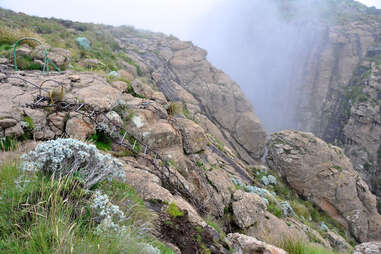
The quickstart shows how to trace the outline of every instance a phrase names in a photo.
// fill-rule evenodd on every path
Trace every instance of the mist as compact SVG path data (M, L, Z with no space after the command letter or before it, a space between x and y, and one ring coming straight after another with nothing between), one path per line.
M285 129L296 129L297 106L300 100L296 77L299 77L309 53L311 44L316 43L323 39L324 29L318 25L322 16L329 6L322 6L322 1L297 0L286 6L281 0L238 0L233 2L218 5L210 14L201 21L202 25L197 26L199 30L195 30L193 37L196 44L208 50L208 58L215 65L230 75L241 87L248 98L252 103L256 112L269 133Z

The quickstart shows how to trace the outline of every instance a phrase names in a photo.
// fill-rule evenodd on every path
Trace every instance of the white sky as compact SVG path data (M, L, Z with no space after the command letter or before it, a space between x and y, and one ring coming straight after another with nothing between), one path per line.
M138 28L171 34L186 40L191 40L192 29L194 29L194 25L201 16L206 16L217 3L235 0L106 0L9 0L0 0L0 7L6 8L32 15L47 17L54 17L78 21L99 23L115 25L132 25ZM359 0L364 4L381 8L381 0Z

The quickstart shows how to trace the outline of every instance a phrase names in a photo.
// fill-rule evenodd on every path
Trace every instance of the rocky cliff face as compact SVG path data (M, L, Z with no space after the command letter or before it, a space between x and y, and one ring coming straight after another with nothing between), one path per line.
M357 172L353 170L351 162L344 154L343 150L337 147L329 145L320 139L314 137L311 133L307 133L292 131L283 131L272 135L268 143L268 150L267 161L270 167L280 173L295 190L307 199L311 200L318 206L347 227L358 241L362 242L374 240L379 240L381 237L381 216L377 212L375 196L371 194L367 185L361 178Z
M60 58L68 69L62 73L52 72L45 76L39 71L14 71L10 59L0 57L0 127L1 149L10 150L14 141L22 142L32 139L41 142L62 137L69 137L83 140L90 139L106 152L122 160L126 183L135 189L147 206L158 214L157 229L159 238L177 246L182 253L204 253L205 248L212 253L228 253L229 246L233 246L233 253L248 253L260 251L264 253L285 253L263 241L281 245L283 239L295 238L305 242L313 242L325 247L345 251L352 250L346 239L361 241L380 239L379 216L375 210L375 200L348 160L341 152L309 134L288 133L280 138L284 144L270 141L268 161L273 171L258 163L264 153L265 133L251 106L236 83L206 60L206 52L189 42L183 42L170 36L127 28L74 23L69 21L40 19L0 10L0 25L11 21L16 27L26 20L39 23L40 30L52 26L62 35L50 41L52 47L67 45L67 49L51 49L49 57L57 64ZM345 124L346 133L357 128L358 121L365 122L363 100L350 100L353 113ZM33 53L37 50L23 44L17 51L18 58L41 64L41 60ZM372 63L370 82L362 84L365 92L373 94L378 88L378 66ZM92 50L86 50L73 42L75 38L85 35L90 38ZM313 203L338 220L339 225L314 207ZM378 121L376 107L371 106L371 121ZM362 145L374 153L377 141L371 147L366 138ZM43 32L37 35L49 40L56 34ZM287 183L273 172L279 172L298 193L289 189ZM59 103L63 101L85 106L75 108ZM129 134L114 130L113 124L123 127ZM326 97L329 89L322 89L319 99ZM128 149L120 144L123 139L131 144ZM329 188L319 189L322 178ZM326 82L320 81L315 84L316 90ZM7 56L8 50L0 50L0 55ZM339 184L337 191L339 198L335 197L335 184ZM39 101L42 107L30 105ZM94 121L93 114L101 117ZM361 135L368 133L365 128ZM101 119L111 121L106 124ZM230 233L226 238L223 232ZM220 228L213 222L218 221ZM343 62L342 68L348 68Z
M377 49L381 44L381 24L379 14L369 9L358 9L349 6L346 10L339 9L339 13L335 15L334 22L329 24L323 23L315 26L316 31L323 34L322 38L311 45L310 54L305 60L305 67L296 76L295 84L298 91L298 98L300 102L297 111L299 113L298 128L312 132L326 141L343 147L346 154L354 164L354 168L358 171L370 186L373 193L380 196L379 184L380 164L380 116L379 59L380 53Z
M241 158L250 164L260 160L264 152L264 142L266 134L259 120L248 101L237 84L229 78L226 74L212 66L206 59L207 52L195 46L190 42L182 42L175 38L157 34L150 34L150 38L143 38L121 33L116 29L112 32L117 37L123 50L136 62L144 73L152 77L158 87L170 101L182 101L192 117L206 119L200 123L206 128L217 129L213 126L206 125L215 125L220 131L213 133L216 137L236 150Z

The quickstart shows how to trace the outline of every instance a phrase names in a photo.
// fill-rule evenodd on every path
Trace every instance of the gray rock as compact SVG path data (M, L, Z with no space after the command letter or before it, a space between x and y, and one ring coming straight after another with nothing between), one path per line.
M381 239L381 215L377 212L375 196L370 192L368 187L358 174L353 168L351 163L340 148L329 145L320 139L315 137L310 133L299 132L295 131L284 131L273 134L268 142L268 154L266 159L270 168L286 178L291 187L300 194L308 198L314 203L344 225L348 225L349 230L353 237L362 242Z
M14 126L17 124L17 120L13 119L11 119L7 118L9 119L1 119L0 122L0 127L4 129Z
M380 254L381 252L381 242L367 242L356 246L353 254Z

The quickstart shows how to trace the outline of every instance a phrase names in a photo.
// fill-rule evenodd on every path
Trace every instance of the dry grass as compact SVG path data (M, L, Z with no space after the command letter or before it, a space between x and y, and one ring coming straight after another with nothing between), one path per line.
M18 40L22 38L29 37L35 38L43 42L43 39L38 35L32 31L28 29L19 29L11 28L4 26L0 28L0 45L5 44L13 45L17 40ZM38 42L29 40L24 40L26 41L21 42L21 44L26 44L32 47L38 46Z
M37 146L38 142L32 141L26 141L28 142L21 143L17 143L16 148L15 150L9 151L0 151L0 165L3 164L5 164L12 161L17 161L20 157L22 154L27 153L34 149Z

